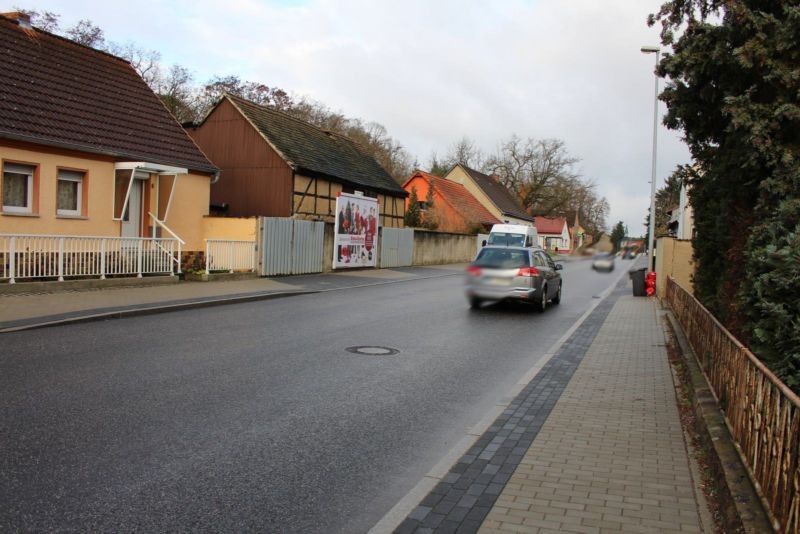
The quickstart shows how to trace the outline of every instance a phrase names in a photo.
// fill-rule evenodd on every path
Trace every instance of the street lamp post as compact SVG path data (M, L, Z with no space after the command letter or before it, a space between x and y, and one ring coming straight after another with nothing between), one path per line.
M649 228L648 231L648 273L654 270L653 262L654 248L655 210L656 178L657 142L658 118L658 77L656 73L655 78L654 111L652 154L651 187ZM647 54L652 53L656 53L656 67L660 59L660 48L656 46L642 46L641 52Z

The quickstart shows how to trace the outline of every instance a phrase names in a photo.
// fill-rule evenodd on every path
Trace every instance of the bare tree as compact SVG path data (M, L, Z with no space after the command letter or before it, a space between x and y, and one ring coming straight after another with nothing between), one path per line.
M104 48L105 44L105 39L103 30L87 19L82 19L72 27L66 30L66 36L78 43L87 46L100 49Z
M609 207L606 199L598 197L595 183L582 178L574 169L579 159L569 154L562 140L554 139L539 140L530 138L524 140L513 134L509 139L501 144L496 154L487 159L484 170L498 176L501 183L509 189L533 215L549 217L565 217L571 224L577 212L580 221L589 233L596 234L605 229Z
M332 110L323 104L304 97L296 100L293 106L286 110L290 115L310 123L322 129L343 135L358 143L368 154L372 155L385 170L399 183L403 183L414 169L415 161L409 152L395 139L390 136L385 126L373 121L367 122L357 118L348 118L343 113Z
M466 136L463 137L451 145L445 158L444 161L449 168L456 164L461 164L471 168L478 169L482 167L484 162L485 157L483 153L473 140Z
M606 199L597 195L596 188L596 184L590 180L582 181L582 186L574 191L571 199L566 208L566 209L559 211L558 215L566 217L571 224L577 213L579 221L589 234L596 235L606 230L609 205Z
M257 104L267 106L284 111L290 110L294 103L293 98L286 92L279 88L271 87L261 83L244 80L234 75L227 76L217 76L211 79L203 86L198 95L198 111L201 116L216 103L225 92L251 101Z
M39 29L52 33L59 33L60 29L60 15L50 11L27 10L14 5L13 10L27 15L30 17L31 25Z
M150 87L156 87L160 81L161 73L161 67L160 63L161 57L160 53L156 51L144 48L132 42L121 44L111 42L106 48L109 53L119 56L129 61L131 65Z
M196 120L198 114L196 93L193 83L193 77L188 69L179 65L172 65L165 75L161 76L155 81L153 89L161 99L165 106L180 123Z
M563 201L563 197L573 190L579 177L573 170L573 166L580 160L568 154L563 141L556 139L537 140L532 138L524 140L513 134L510 139L502 143L498 152L487 160L486 167L491 173L497 175L503 185L516 194L524 206L536 212L543 211L542 215L547 215Z

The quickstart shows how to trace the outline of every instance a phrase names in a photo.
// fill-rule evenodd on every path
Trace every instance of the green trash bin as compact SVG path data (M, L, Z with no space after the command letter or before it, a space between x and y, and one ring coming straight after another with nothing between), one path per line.
M629 271L629 275L632 281L633 292L633 296L646 296L645 279L647 268L642 268Z

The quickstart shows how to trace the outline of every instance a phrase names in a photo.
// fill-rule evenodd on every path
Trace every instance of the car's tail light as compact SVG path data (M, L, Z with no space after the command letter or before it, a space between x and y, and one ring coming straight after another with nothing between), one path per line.
M480 267L472 265L471 265L466 268L466 271L469 275L474 276L479 276L483 273Z
M536 267L524 267L519 269L517 276L528 277L537 277L541 274Z

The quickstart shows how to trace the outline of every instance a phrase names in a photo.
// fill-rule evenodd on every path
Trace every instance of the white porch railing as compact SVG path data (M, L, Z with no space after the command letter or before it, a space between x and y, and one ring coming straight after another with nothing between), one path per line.
M156 226L161 228L171 235L173 239L177 240L177 254L171 254L172 259L176 265L176 270L179 275L181 273L182 251L181 247L186 243L162 221L157 218L152 212L147 212L154 224L152 237L156 240Z
M206 239L206 250L205 259L207 272L218 271L227 271L231 273L235 271L254 271L256 262L255 251L255 241L237 240Z
M104 279L109 275L134 276L140 277L145 274L172 274L176 257L180 257L180 244L178 240L169 238L127 238L83 236L0 234L0 280L6 279L13 284L18 279L54 278L62 281L68 277L97 277Z

